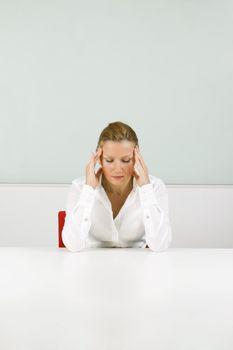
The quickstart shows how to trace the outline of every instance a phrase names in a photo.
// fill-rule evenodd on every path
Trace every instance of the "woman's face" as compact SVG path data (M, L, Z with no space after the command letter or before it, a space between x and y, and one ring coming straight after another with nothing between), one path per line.
M133 174L135 161L134 158L134 153L135 143L125 140L120 142L110 141L105 141L102 146L102 153L100 158L102 167L103 173L105 177L111 184L119 186L127 184Z

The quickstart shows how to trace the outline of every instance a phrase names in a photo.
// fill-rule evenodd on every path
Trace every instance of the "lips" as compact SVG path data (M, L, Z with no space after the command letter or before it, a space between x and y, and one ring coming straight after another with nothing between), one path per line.
M119 179L123 178L123 176L111 176L115 179Z

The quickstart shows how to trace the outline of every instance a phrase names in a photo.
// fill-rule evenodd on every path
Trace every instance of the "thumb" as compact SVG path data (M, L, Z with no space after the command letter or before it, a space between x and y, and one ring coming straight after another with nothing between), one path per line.
M133 177L134 175L137 180L139 177L140 177L136 171L134 169L133 171Z
M102 167L100 167L97 172L96 175L98 177L101 175L102 171Z

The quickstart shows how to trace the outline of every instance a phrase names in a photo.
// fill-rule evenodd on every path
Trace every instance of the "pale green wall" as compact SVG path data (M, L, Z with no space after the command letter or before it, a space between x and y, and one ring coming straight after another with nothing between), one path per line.
M142 153L151 174L160 177L168 184L233 184L233 137L233 39L232 1L147 1L120 0L108 1L70 1L25 1L8 0L0 3L0 32L1 36L0 73L0 183L69 183L75 178L83 174L91 153L95 148L99 133L109 122L119 120L129 123L139 135Z

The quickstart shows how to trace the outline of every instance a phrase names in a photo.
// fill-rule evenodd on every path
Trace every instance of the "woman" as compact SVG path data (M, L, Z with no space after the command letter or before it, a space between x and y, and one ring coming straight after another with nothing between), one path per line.
M109 124L100 134L97 147L86 167L86 176L73 180L68 196L66 208L66 218L62 234L62 238L65 245L70 251L79 251L87 247L144 247L148 246L154 251L166 250L171 243L171 230L168 212L168 199L167 192L164 182L159 178L149 175L147 167L139 150L138 139L133 129L127 124L120 122L115 122ZM95 167L98 162L100 169L96 172Z

